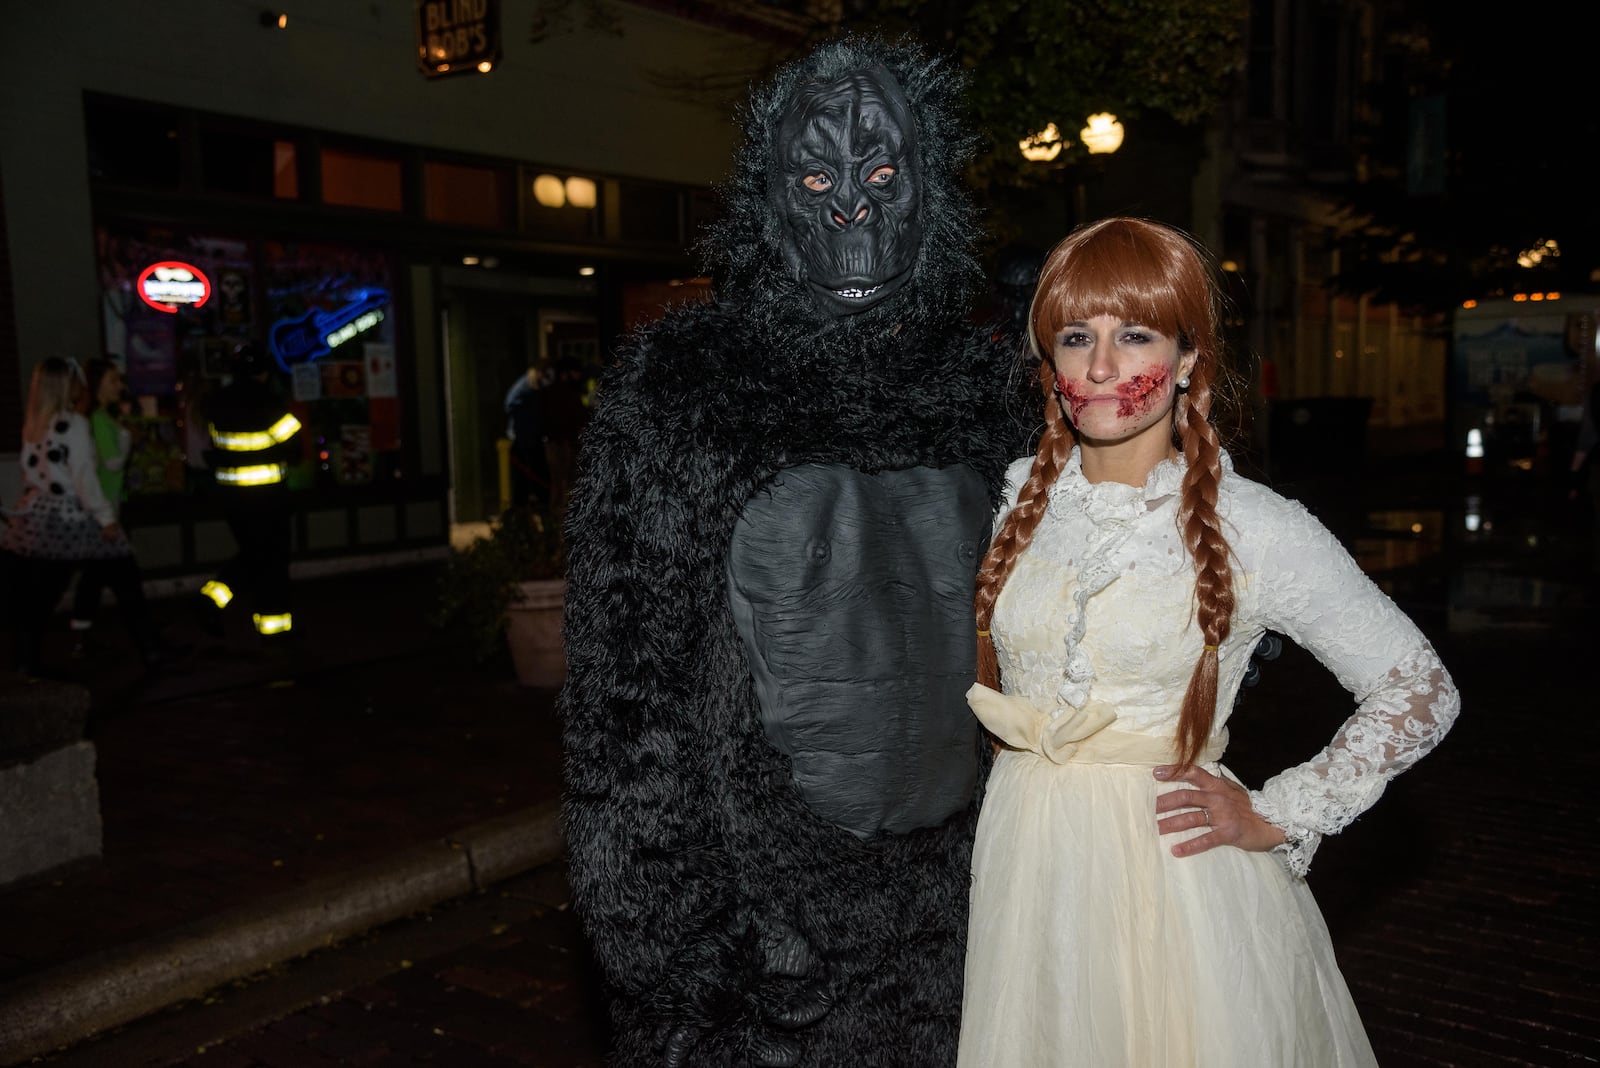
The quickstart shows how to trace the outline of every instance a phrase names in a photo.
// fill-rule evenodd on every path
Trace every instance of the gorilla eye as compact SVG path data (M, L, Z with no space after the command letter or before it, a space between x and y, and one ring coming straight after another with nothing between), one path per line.
M896 169L888 164L876 168L868 175L866 180L868 184L881 186L889 183L896 174Z
M812 191L822 192L830 189L833 183L829 175L821 172L807 175L802 180L803 184Z

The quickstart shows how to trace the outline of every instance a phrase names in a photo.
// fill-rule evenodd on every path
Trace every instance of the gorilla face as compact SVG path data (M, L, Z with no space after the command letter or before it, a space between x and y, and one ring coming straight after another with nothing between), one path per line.
M913 120L900 86L886 69L879 68L852 73L830 84L815 86L802 93L787 113L779 129L769 198L783 225L783 256L796 277L807 283L819 305L833 316L853 315L879 302L904 284L912 274L921 241L920 190Z

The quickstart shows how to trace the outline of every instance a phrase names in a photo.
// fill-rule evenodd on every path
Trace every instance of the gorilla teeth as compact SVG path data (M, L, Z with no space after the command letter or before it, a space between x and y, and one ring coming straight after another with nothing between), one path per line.
M860 298L869 296L881 288L881 285L868 289L850 288L835 290L837 296L849 298Z

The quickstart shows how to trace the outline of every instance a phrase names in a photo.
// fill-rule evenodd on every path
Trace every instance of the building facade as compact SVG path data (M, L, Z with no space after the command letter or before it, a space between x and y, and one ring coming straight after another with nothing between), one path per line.
M199 468L204 393L222 379L230 346L248 336L272 346L308 434L305 460L294 470L297 561L377 561L445 549L452 528L492 517L505 499L506 393L524 375L574 361L590 373L627 328L705 290L691 251L738 137L732 109L750 79L806 32L839 19L837 0L743 3L329 0L288 13L238 0L173 0L156 8L87 0L67 16L6 19L12 61L0 73L0 500L13 495L20 410L30 368L46 355L115 356L127 368L138 440L125 512L149 574L201 573L232 550ZM997 189L1030 232L1058 236L1078 215L1133 210L1185 225L1216 251L1230 282L1229 339L1245 370L1250 441L1271 468L1289 439L1330 440L1329 433L1443 433L1449 309L1404 308L1344 294L1337 284L1355 223L1339 213L1335 193L1365 166L1357 132L1387 78L1379 4L1366 0L1250 0L1247 69L1205 136L1132 121L1124 148L1077 180L1075 209Z
M1407 137L1405 71L1386 63L1381 4L1352 0L1303 4L1295 0L1250 0L1245 74L1215 129L1196 195L1215 206L1197 213L1197 224L1233 282L1231 318L1235 351L1245 355L1256 412L1255 439L1270 470L1309 442L1371 435L1430 445L1440 441L1446 417L1447 308L1404 307L1350 294L1339 284L1360 222L1341 210L1337 192L1367 177L1363 138L1380 126ZM1397 98L1402 106L1396 113L1373 114L1373 108ZM1338 462L1338 450L1322 450L1329 461Z
M0 502L13 498L20 413L32 367L44 356L113 357L126 368L135 439L124 512L149 575L201 573L233 550L206 491L204 395L224 378L231 348L246 337L268 345L307 435L304 461L292 467L297 561L379 561L444 550L452 526L484 520L499 510L506 393L517 380L564 363L592 372L621 331L700 288L690 247L715 206L709 190L730 162L735 134L727 100L672 89L673 70L740 69L793 36L786 9L739 20L682 17L672 5L606 4L613 22L554 21L532 0L425 0L419 4L329 0L288 12L249 3L179 0L153 7L94 0L61 15L4 18L17 61L0 74L0 183L8 304L0 318Z

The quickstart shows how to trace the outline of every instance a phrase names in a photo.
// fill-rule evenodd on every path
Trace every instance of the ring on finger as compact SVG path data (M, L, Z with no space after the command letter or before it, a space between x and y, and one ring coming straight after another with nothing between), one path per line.
M1211 816L1209 808L1202 807L1202 811L1204 814L1205 824L1208 828L1212 825Z

